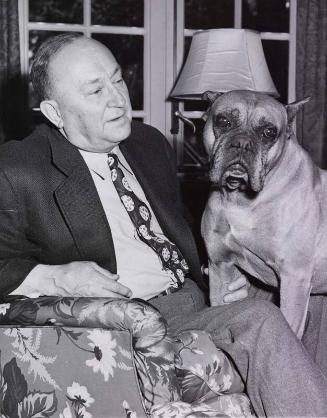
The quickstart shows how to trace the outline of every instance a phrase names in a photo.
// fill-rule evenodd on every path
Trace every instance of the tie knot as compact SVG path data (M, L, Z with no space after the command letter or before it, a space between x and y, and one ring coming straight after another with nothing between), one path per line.
M117 168L118 166L118 160L119 162L117 155L113 153L108 153L108 164L110 168L110 169Z

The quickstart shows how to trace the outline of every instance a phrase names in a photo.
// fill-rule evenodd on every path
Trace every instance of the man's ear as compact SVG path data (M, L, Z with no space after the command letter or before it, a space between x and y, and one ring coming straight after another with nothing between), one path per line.
M303 99L289 104L285 106L286 111L287 113L288 123L289 125L292 124L297 113L302 107L304 104L311 100L311 97L307 97Z
M63 122L59 108L58 103L54 100L43 100L40 104L40 109L43 115L53 124L59 129L63 128Z

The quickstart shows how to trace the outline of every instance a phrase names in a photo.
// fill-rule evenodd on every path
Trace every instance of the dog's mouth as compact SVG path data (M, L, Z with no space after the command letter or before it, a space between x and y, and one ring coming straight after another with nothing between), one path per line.
M249 177L247 169L240 163L230 165L223 174L222 179L222 186L224 186L231 190L237 190L235 189L245 190L248 186L249 181Z

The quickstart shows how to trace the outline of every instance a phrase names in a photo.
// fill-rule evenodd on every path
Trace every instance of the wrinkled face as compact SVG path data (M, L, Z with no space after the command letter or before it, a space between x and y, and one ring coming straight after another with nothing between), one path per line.
M91 39L81 38L66 46L54 56L49 65L49 72L51 84L52 98L57 103L63 125L60 130L73 145L85 150L95 152L107 152L130 135L131 109L128 91L121 74L121 70L114 57L108 49L101 44Z
M245 190L250 189L258 193L263 187L264 180L267 173L277 162L282 152L286 140L287 120L287 114L284 106L272 98L263 94L246 91L232 91L218 97L212 105L204 130L204 142L210 161L210 180L221 188L229 190Z

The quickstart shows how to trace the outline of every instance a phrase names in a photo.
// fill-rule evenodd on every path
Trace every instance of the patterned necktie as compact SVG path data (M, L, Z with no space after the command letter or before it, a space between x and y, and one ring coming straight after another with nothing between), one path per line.
M175 288L182 286L186 273L190 270L186 262L177 246L169 241L160 237L153 232L151 228L151 213L148 207L144 202L140 200L132 190L127 181L122 170L119 166L119 159L115 153L108 153L108 163L111 173L111 177L120 199L135 227L140 240L152 248L158 255L162 264L163 268L169 275L172 281L171 286Z

